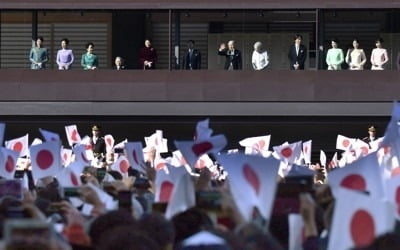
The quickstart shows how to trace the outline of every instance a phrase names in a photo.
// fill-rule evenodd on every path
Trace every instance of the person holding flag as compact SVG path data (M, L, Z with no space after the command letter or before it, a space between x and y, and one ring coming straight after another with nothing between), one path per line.
M99 126L98 125L94 125L92 128L92 136L90 139L90 143L91 143L94 156L95 157L99 159L104 158L106 151L106 146L105 141L103 137L101 137L101 131Z

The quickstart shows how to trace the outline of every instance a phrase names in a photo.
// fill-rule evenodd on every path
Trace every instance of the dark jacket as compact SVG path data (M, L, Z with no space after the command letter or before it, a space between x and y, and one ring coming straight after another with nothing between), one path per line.
M290 46L288 54L288 58L290 62L290 69L294 70L295 69L293 65L297 62L299 65L299 69L304 70L304 67L307 56L307 49L305 45L301 44L300 44L299 48L299 52L297 56L295 44L294 46L294 44Z
M225 50L219 51L218 50L218 55L223 56L227 57L226 58L224 69L227 70L229 69L231 63L232 63L233 69L236 70L241 70L242 68L242 56L240 51L236 49L234 50L233 54L230 54L230 51L226 49Z
M186 53L183 57L182 64L183 69L190 70L194 70L201 69L201 54L199 50L195 49L194 48L191 56L189 51L188 49Z

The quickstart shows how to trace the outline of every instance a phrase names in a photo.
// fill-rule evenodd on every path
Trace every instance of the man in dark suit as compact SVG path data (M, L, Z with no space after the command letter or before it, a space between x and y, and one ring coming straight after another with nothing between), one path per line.
M100 127L96 125L95 124L92 128L92 136L90 141L91 143L94 156L95 157L99 159L104 157L106 152L106 146L104 138L100 136Z
M294 44L290 46L288 56L290 63L290 69L293 70L304 70L304 67L307 56L307 49L305 45L301 44L302 40L302 36L298 34L296 34L294 38Z
M221 43L218 53L218 55L223 56L227 57L226 58L224 69L227 70L241 70L242 68L242 56L240 51L236 49L235 48L235 41L232 40L228 42L228 47L227 49L225 43Z
M194 40L189 40L187 43L188 49L186 53L183 57L182 66L183 64L183 69L190 70L196 70L201 69L201 54L199 50L194 48L195 43Z
M368 129L368 136L363 138L362 140L367 143L369 144L370 143L376 140L377 139L376 136L376 128L374 126L370 126Z

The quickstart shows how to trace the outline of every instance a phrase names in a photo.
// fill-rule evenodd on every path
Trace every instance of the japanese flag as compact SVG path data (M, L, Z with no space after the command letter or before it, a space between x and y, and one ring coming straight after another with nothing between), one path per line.
M307 164L311 164L311 160L312 146L312 140L308 140L308 141L302 143L302 150L304 161Z
M377 151L380 147L383 141L383 137L381 137L369 143L370 147L370 151L372 152Z
M336 149L347 151L349 150L351 146L355 141L357 139L352 138L349 138L339 134L337 137L336 145Z
M69 165L72 159L72 151L73 150L69 149L62 148L61 153L62 164L65 166Z
M60 136L56 133L46 130L39 128L39 130L43 137L45 141L49 142L50 141L60 141Z
M132 168L144 173L144 169L140 165L144 163L143 146L141 142L129 142L125 144L125 148L126 156Z
M364 142L364 141L358 139L353 143L352 148L356 149L355 150L357 159L358 158L364 156L365 156L370 153L369 144Z
M129 141L126 139L122 141L117 144L114 145L114 148L124 149L125 148L125 144Z
M0 176L6 179L14 179L14 175L16 170L16 165L19 153L6 148L0 147Z
M61 145L60 141L54 141L50 142L47 142L37 145L30 147L30 152L32 168L32 174L34 179L38 179L49 176L55 176L58 172L62 170L61 161L61 152L60 154Z
M151 148L153 147L156 149L157 153L163 153L168 152L167 139L164 139L163 136L163 131L161 130L156 130L156 132L149 137L145 137L145 141L146 145L147 148Z
M213 132L213 130L209 128L209 119L204 119L206 120L200 121L197 123L196 128L194 135L194 141L199 141L206 140L210 138Z
M250 154L263 154L263 152L267 152L269 151L269 147L271 135L265 135L267 136L263 136L253 137L247 138L240 141L239 144L244 147L249 148L248 150Z
M196 205L195 200L195 189L191 177L188 173L185 173L180 175L172 191L172 193L166 209L165 216L167 219L171 219L174 215L184 211Z
M325 152L322 150L320 150L320 160L321 166L326 167L327 158Z
M209 138L208 140L192 142L193 141L175 141L175 145L180 152L181 152L183 156L191 167L193 168L199 157L207 153L213 153L215 154L221 151L225 147L227 143L227 138L223 135L217 135Z
M80 134L79 136L78 130L76 125L68 125L70 126L65 126L66 134L68 141L68 142L71 147L75 144L80 143L81 139Z
M378 198L383 197L384 193L383 186L383 180L381 170L377 161L376 154L370 154L369 156L363 157L356 161L351 164L339 169L329 172L328 177L329 184L332 189L333 193L339 188L344 188L351 189L356 191L369 192L370 196Z
M108 152L112 152L113 150L114 145L115 141L112 135L110 134L108 134L104 136L104 140L106 145L106 151Z
M173 152L173 156L170 162L171 165L175 167L179 167L183 166L188 165L188 164L185 159L182 155L182 153L178 150L177 150Z
M279 158L280 159L285 162L291 164L289 163L294 163L295 161L301 157L301 141L290 144L288 143L281 144L283 145L273 147L274 151Z
M10 140L5 142L5 146L9 149L20 153L20 156L24 156L28 155L29 151L29 136L27 133L25 136Z
M393 205L388 202L362 194L341 189L337 191L339 195L336 198L334 211L329 238L328 250L344 250L365 247L372 243L375 238L386 233L394 231L395 221L395 209Z
M170 199L173 191L174 187L182 175L187 174L186 170L183 168L168 167L156 172L155 185L155 202L169 202Z
M303 250L303 246L302 245L305 239L304 234L304 225L303 220L300 214L296 214L292 213L288 215L289 229L289 250Z
M221 164L228 173L229 184L233 199L238 209L244 220L248 222L252 220L253 212L254 208L258 208L261 216L267 220L269 220L271 215L272 207L275 196L277 181L276 182L280 162L273 157L265 158L260 156L239 154L232 154L230 155L222 154L216 157Z
M5 127L5 123L0 123L0 146L4 145L3 144L4 137Z
M128 171L130 167L128 159L124 156L122 155L117 159L111 167L111 169L120 172L122 176L127 177L128 175Z

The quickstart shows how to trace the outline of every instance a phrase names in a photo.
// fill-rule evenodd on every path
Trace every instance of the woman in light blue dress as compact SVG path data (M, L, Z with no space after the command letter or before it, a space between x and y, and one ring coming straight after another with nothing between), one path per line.
M33 47L31 48L29 57L31 64L31 69L35 70L44 69L46 68L46 64L48 61L48 52L47 48L43 48L42 45L43 41L43 37L38 37L35 43L35 47Z

